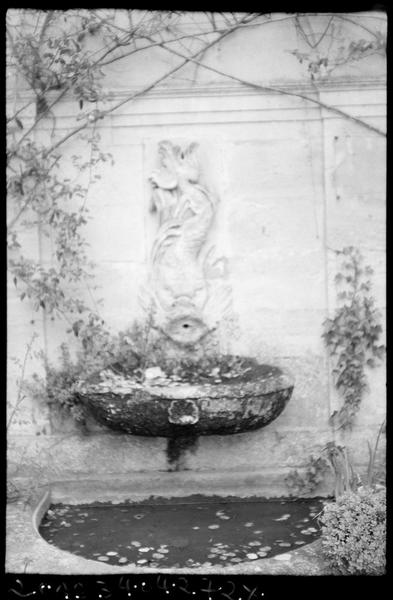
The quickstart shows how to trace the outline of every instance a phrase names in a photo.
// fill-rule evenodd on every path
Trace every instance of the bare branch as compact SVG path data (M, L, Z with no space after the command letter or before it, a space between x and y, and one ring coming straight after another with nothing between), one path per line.
M98 118L103 118L109 114L110 114L125 104L146 93L167 79L189 62L192 61L203 52L220 42L223 38L227 36L237 29L238 25L236 24L217 37L211 42L207 44L204 48L199 50L189 57L179 54L184 60L178 65L174 67L158 78L154 81L125 99L119 102L105 111L101 111L97 117ZM54 150L79 132L87 127L90 121L86 121L85 123L71 131L48 149L43 154L44 157L49 155ZM161 44L164 49L166 45ZM249 22L249 15L246 16Z
M386 133L378 128L333 106L327 104L323 102L300 93L290 91L275 87L261 85L253 82L247 81L235 76L205 64L193 57L189 57L189 61L199 65L206 69L255 89L263 91L268 91L284 95L296 97L315 104L328 111L333 112L344 118L351 120L368 129L382 136L386 137ZM163 44L160 45L170 52L179 56L179 57L183 57L184 55L177 51L167 47Z

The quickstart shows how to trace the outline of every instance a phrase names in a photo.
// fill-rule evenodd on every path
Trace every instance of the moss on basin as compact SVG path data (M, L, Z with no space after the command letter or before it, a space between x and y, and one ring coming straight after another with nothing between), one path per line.
M201 375L192 383L183 378L159 377L141 381L131 372L101 377L97 374L85 382L81 382L77 395L79 401L91 412L98 422L112 429L136 435L173 437L190 433L195 435L228 434L238 433L263 427L275 419L284 409L291 396L294 384L293 378L280 368L261 364L252 359L243 359L243 373L219 377L216 372L213 376Z

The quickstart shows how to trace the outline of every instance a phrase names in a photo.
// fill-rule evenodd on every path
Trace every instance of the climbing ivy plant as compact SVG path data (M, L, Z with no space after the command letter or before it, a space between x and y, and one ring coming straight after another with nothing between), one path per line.
M371 293L371 282L370 277L373 273L373 269L369 266L365 265L363 257L358 249L350 246L339 252L343 257L341 269L335 276L335 281L338 288L337 301L337 307L334 316L325 320L323 338L333 363L334 384L343 399L343 404L339 410L334 412L331 416L332 423L339 428L347 428L352 426L354 418L358 410L363 396L367 388L367 367L374 368L384 355L385 347L379 342L382 332L381 315L375 306L375 301Z

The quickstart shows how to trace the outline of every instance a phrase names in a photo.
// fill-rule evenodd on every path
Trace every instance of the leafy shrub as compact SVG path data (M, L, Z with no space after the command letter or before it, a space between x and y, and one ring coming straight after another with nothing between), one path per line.
M381 489L366 487L359 489L356 493L348 492L337 498L335 502L326 504L320 519L322 526L322 543L323 551L330 564L342 574L361 575L381 575L385 573L386 529L386 499L385 488Z

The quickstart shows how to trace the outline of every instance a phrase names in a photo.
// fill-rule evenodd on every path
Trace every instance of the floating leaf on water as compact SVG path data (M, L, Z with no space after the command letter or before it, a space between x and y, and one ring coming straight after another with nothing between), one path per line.
M258 559L258 555L254 553L247 553L246 556L249 560L253 560Z
M230 562L237 563L242 562L242 559L237 557L235 558L229 559L232 561Z
M65 521L61 521L60 525L61 525L65 527L70 527L71 525L71 524Z
M286 542L282 542L278 544L281 547L290 547L291 545L290 543Z
M126 557L123 557L119 558L118 562L120 563L124 563L128 562L128 559Z
M208 554L208 558L213 559L211 558L216 558L216 555L214 554Z
M259 535L257 534L261 534L264 532L261 530L257 530L253 531L253 533Z
M164 553L165 554L169 552L170 551L166 548L164 548L160 547L159 550L160 553Z
M310 533L308 529L304 529L299 533L302 533L304 535L311 535L311 531Z
M110 559L106 556L100 556L99 555L98 560L103 561L107 561Z
M119 553L115 551L110 551L105 554L108 556L115 556Z
M297 545L304 545L305 543L305 541L298 540L298 541L293 542Z
M255 524L252 522L248 522L243 525L246 527L251 527Z
M283 553L285 554L280 554L273 557L276 560L287 561L291 560L291 555L287 553Z
M140 519L144 518L145 515L143 514L138 514L134 515L134 518L136 519Z
M319 531L317 529L313 527L309 527L308 530L310 532L315 532Z
M141 543L137 541L132 541L131 544L136 547L140 547L141 545Z
M280 517L272 520L279 522L277 521L283 521L288 519L289 517L290 519L290 514L285 514Z
M198 526L193 526L192 529L197 530L201 528Z
M137 560L137 563L139 564L143 564L147 562L148 562L147 559L141 559Z
M209 525L208 528L211 529L218 529L220 526L217 524L211 524L213 525Z
M261 550L258 551L262 552L266 551L266 552L271 550L271 546L265 546L259 549Z
M143 548L138 548L139 553L140 552L143 552L144 553L149 551L150 549L149 547L145 547Z
M157 552L158 553L153 553L153 558L158 559L164 558L164 554L159 553Z
M225 515L221 515L223 516L219 516L220 519L224 520L228 520L232 517Z
M302 519L302 522L309 522L310 519L309 518L306 518Z
M247 545L252 546L260 546L261 544L261 542L257 541L252 541Z

